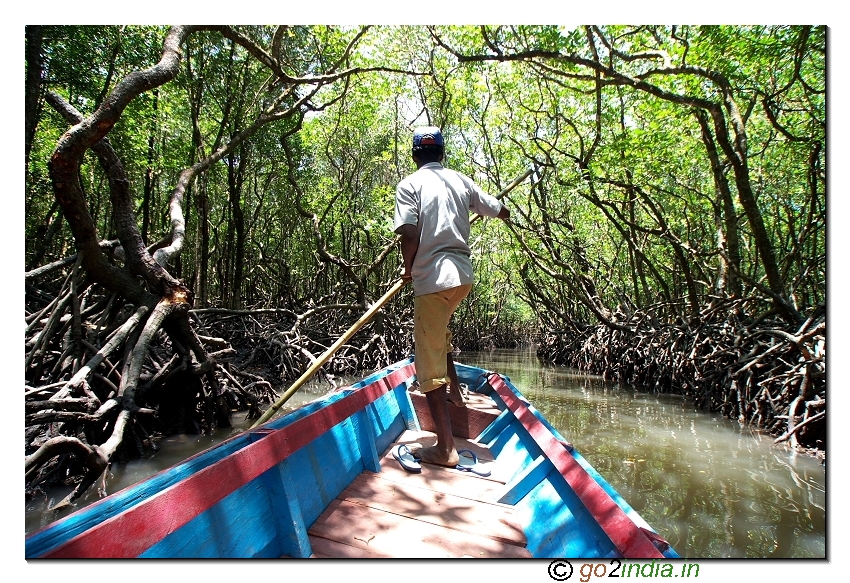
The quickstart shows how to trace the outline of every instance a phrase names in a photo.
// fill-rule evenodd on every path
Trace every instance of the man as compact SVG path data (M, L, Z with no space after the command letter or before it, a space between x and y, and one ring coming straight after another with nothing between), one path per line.
M397 186L394 221L395 232L401 235L401 249L404 262L403 279L412 280L414 288L414 336L415 360L420 391L424 392L435 427L437 442L435 446L419 449L412 454L423 462L455 467L460 459L453 442L447 401L462 406L463 400L452 356L451 334L447 327L454 311L472 288L473 275L468 242L470 230L470 210L482 215L507 220L510 213L497 199L485 193L468 177L442 166L444 155L444 141L440 128L429 126L414 129L412 155L418 170L401 181Z

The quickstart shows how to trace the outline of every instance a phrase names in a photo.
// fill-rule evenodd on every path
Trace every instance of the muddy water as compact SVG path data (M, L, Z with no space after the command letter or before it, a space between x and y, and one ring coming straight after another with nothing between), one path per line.
M675 396L644 394L561 368L541 365L531 351L498 351L460 354L458 361L500 372L508 376L521 391L655 529L665 537L684 558L762 558L825 558L825 467L812 458L800 456L739 424L695 409ZM227 438L251 425L240 416L233 416L234 427L208 436L176 436L162 440L160 450L152 458L114 467L105 487L110 494L145 478ZM60 500L67 492L60 491L26 504L26 533L58 517L44 511L48 502ZM284 409L291 409L328 391L327 383L311 383L294 396ZM76 508L95 502L98 494L93 491Z
M681 556L693 558L790 558L794 557L821 558L826 557L825 466L813 458L797 455L784 446L773 446L773 439L728 420L698 410L674 396L641 393L561 368L541 365L530 351L495 351L491 353L463 353L457 360L507 375L537 409L559 430L645 519L670 542Z

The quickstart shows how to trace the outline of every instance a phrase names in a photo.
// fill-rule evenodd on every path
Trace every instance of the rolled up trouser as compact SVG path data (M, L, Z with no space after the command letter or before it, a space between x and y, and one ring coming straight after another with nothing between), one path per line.
M429 294L414 297L414 342L416 370L421 392L425 393L450 383L447 373L447 355L453 351L452 338L448 325L452 315L462 300L468 295L472 286L468 284Z

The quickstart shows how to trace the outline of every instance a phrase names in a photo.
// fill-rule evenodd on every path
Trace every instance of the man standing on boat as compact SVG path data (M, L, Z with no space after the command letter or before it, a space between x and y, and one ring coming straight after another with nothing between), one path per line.
M494 197L482 191L470 178L442 166L444 155L444 140L440 128L429 126L416 128L413 135L412 156L418 170L401 181L396 190L394 223L395 232L401 235L401 249L404 262L403 279L412 280L414 288L414 343L416 368L420 391L425 394L437 437L436 446L416 450L412 454L423 462L455 467L460 459L454 446L447 402L462 406L463 400L452 356L451 332L447 328L452 315L471 289L473 278L470 248L468 244L470 229L470 210L484 216L496 217L505 220L509 218L509 210Z

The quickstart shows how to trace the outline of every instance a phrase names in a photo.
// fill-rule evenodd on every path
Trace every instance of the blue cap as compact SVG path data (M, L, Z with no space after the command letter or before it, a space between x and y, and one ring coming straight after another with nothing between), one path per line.
M444 147L444 141L440 128L433 126L426 126L424 127L419 127L414 129L413 140L413 149L416 150L431 147Z

